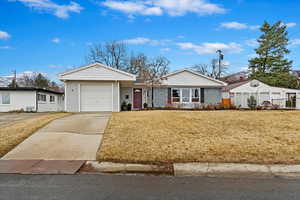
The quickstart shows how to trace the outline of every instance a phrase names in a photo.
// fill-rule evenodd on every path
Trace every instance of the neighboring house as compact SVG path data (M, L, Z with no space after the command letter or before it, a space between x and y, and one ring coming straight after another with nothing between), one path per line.
M219 80L220 80L229 84L231 84L245 81L249 78L248 77L249 72L247 71L242 71L240 72L239 72L225 76L220 78Z
M79 112L108 111L119 112L123 102L132 104L133 109L138 110L143 108L145 103L151 107L151 89L142 81L136 80L136 76L120 70L103 65L99 63L94 63L89 65L85 66L60 74L59 79L65 83L65 109L69 112ZM216 104L221 102L221 88L226 85L224 82L216 80L195 72L188 69L184 69L164 76L161 84L155 86L153 98L154 107L159 108L163 108L170 104L176 105L180 104L183 108L192 108L197 105L204 104Z
M64 111L64 97L63 93L43 89L31 88L24 88L22 87L18 88L0 87L0 112L14 111L23 109L25 111L41 112L60 111Z
M292 89L275 87L270 86L261 82L257 80L249 80L238 83L231 84L223 88L222 93L223 98L229 98L231 103L232 104L238 107L244 108L248 108L248 103L247 101L250 96L254 96L257 102L257 105L263 105L264 102L269 102L270 104L277 105L281 108L300 109L300 90L296 89Z

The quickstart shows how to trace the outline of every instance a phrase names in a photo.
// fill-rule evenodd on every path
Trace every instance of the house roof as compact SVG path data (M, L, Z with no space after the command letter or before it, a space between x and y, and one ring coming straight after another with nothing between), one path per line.
M29 87L19 87L15 88L9 87L0 87L0 91L33 91L42 92L56 94L61 94L61 95L65 93L62 92L54 91L46 89L37 88Z
M131 79L135 80L136 78L136 76L132 74L126 72L112 67L110 67L98 62L97 62L87 65L82 66L59 74L58 75L61 80L64 80L64 76L72 74L76 72L78 72L97 66L99 66L106 69L122 74L129 77Z
M261 85L264 85L268 87L268 88L275 89L283 89L289 91L299 92L300 90L298 89L285 88L279 87L271 86L267 84L262 82L255 79L251 80L249 80L236 83L234 83L222 88L222 92L229 92L229 91L237 88L250 82L255 81L259 83L261 83Z
M230 90L240 86L247 83L251 81L252 80L245 80L247 81L243 81L230 84L222 88L222 92L229 92Z
M224 82L213 78L207 76L200 73L194 71L190 69L185 68L180 70L179 70L168 74L162 77L165 78L166 78L177 74L183 72L189 72L202 77L215 82L221 84L225 86L228 84Z

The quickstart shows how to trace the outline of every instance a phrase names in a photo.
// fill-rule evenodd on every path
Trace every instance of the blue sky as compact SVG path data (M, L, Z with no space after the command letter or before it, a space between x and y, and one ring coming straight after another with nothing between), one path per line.
M254 54L255 40L260 34L258 27L266 20L273 23L280 19L287 24L291 41L289 58L294 61L294 69L300 68L300 59L297 55L300 49L300 0L226 0L222 1L212 0L141 0L137 1L129 0L72 0L0 0L0 76L10 75L15 68L18 73L29 71L42 72L47 74L51 79L55 79L57 73L64 71L68 68L85 64L85 57L91 44L114 40L126 42L131 52L143 52L150 57L162 55L168 58L171 62L170 66L172 70L188 67L198 63L209 64L212 58L216 57L215 50L221 48L225 53L225 60L229 68L229 72L239 71L247 66L248 60Z

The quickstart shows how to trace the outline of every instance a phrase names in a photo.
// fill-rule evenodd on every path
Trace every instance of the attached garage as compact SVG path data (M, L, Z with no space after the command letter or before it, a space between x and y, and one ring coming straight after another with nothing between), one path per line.
M65 110L68 112L99 112L103 111L114 112L120 112L120 83L132 82L136 80L135 76L133 75L117 69L109 67L99 63L95 63L93 64L78 68L74 70L60 74L59 79L65 83Z
M112 98L113 92L112 94L113 88L113 84L111 83L104 83L100 84L82 84L80 88L80 111L84 112L103 111L113 111L113 96Z

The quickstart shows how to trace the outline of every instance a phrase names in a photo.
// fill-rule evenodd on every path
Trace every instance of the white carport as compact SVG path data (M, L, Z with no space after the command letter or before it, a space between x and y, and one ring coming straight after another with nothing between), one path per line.
M96 112L100 111L119 112L120 110L120 82L132 82L136 80L135 75L130 74L120 70L110 67L104 65L99 63L94 63L89 65L85 66L63 73L59 75L59 79L65 83L65 108L67 112Z
M281 108L289 108L300 109L300 90L296 89L273 87L263 83L257 80L252 80L230 90L229 92L231 100L231 103L238 107L244 108L248 108L247 100L250 96L254 96L257 102L257 105L262 105L265 101L269 102L274 105L278 105ZM286 102L293 101L292 105Z

